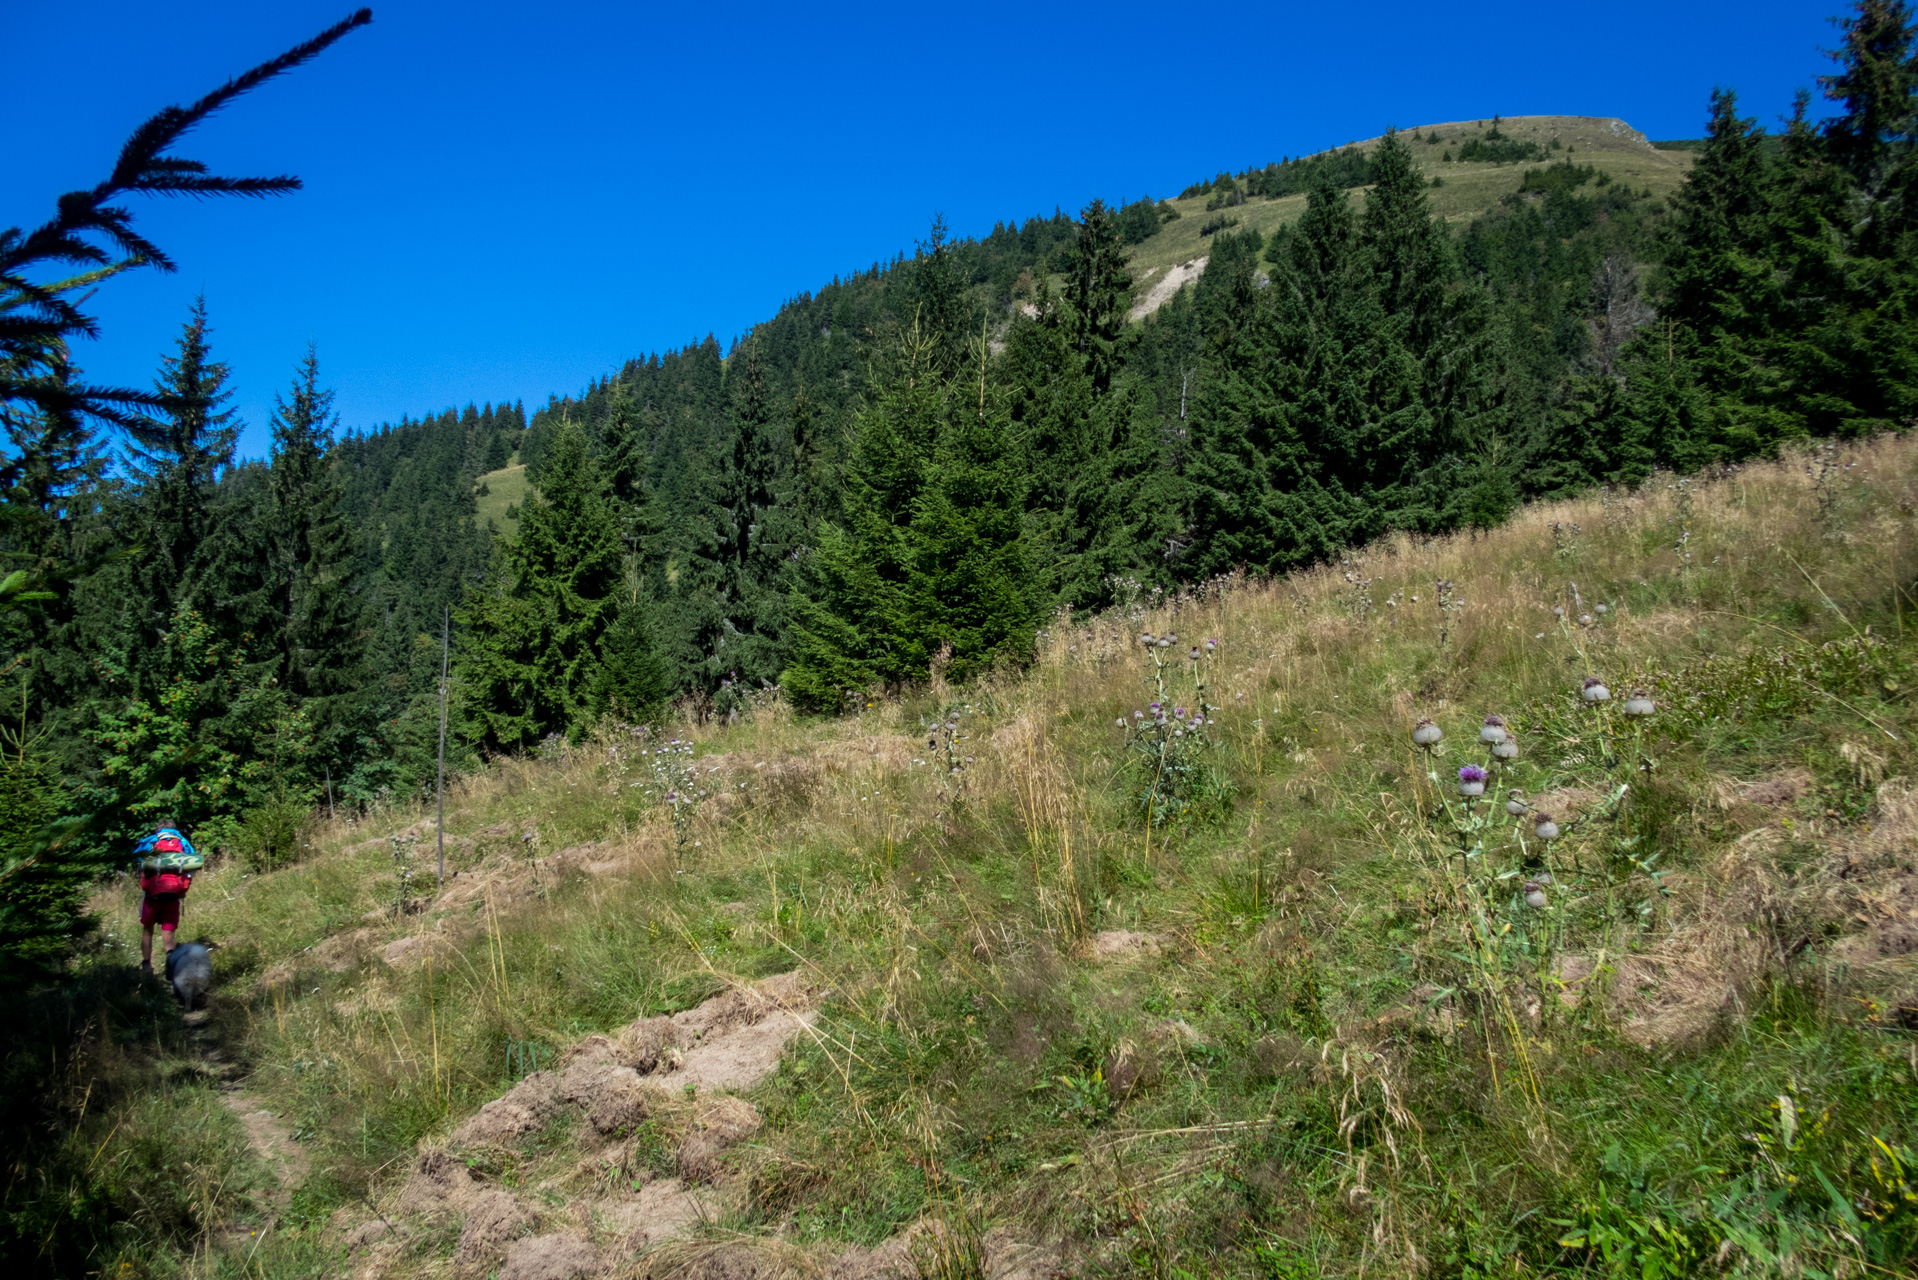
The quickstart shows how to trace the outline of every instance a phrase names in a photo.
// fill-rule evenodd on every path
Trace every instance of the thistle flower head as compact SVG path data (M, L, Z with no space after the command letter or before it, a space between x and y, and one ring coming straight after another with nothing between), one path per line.
M1508 735L1500 741L1492 744L1490 748L1490 755L1502 761L1509 761L1516 758L1519 752L1518 745L1513 737Z
M1621 711L1628 717L1642 717L1651 715L1657 708L1646 689L1639 688L1633 690L1621 705Z
M1458 777L1462 783L1474 783L1483 784L1489 776L1486 770L1480 766L1473 764L1468 764L1461 767L1458 771Z
M1495 745L1507 739L1507 727L1504 718L1496 714L1488 714L1484 719L1479 736L1481 742Z
M1200 649L1194 645L1188 652L1187 658L1192 661L1196 661L1201 657Z
M1548 813L1536 812L1532 816L1536 834L1539 839L1549 841L1557 838L1560 833L1558 826Z
M1582 696L1587 703L1601 703L1609 700L1611 696L1610 691L1600 678L1595 676L1589 676L1583 681Z
M1140 642L1146 646L1153 646L1156 642L1156 637L1151 632L1144 632L1140 638Z
M1522 816L1526 813L1529 807L1526 801L1522 790L1515 788L1508 791L1508 797L1506 807L1508 814L1515 817Z
M1533 909L1542 909L1547 905L1548 899L1543 887L1537 880L1527 880L1524 886L1525 903Z
M1430 718L1422 718L1415 723L1412 732L1412 739L1415 744L1422 747L1431 747L1443 738L1443 732Z
M1182 721L1186 719L1186 708L1179 706L1174 708L1172 713L1174 718Z
M1219 644L1218 640L1209 637L1205 642L1205 647L1208 652L1215 651Z

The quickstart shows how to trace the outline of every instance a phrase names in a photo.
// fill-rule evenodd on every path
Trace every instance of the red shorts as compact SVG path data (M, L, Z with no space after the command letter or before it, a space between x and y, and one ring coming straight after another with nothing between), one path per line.
M181 894L153 894L143 897L140 915L140 925L150 928L157 923L163 931L174 930L178 928Z

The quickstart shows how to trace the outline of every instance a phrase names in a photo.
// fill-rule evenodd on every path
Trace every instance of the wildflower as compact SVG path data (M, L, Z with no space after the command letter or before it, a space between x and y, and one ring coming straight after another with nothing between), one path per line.
M1579 618L1580 625L1589 626L1593 624L1593 619L1591 615L1587 614L1581 614Z
M1201 655L1200 650L1196 645L1188 651L1188 660L1195 661L1199 660Z
M1161 637L1157 642L1157 646L1162 649L1169 648L1173 642L1170 637Z
M1601 679L1595 676L1588 676L1583 683L1582 696L1586 702L1595 704L1602 703L1609 700L1612 695Z
M1460 794L1469 798L1483 795L1488 774L1483 768L1477 765L1468 764L1460 768L1458 772Z
M1443 731L1429 717L1417 721L1412 731L1412 739L1415 745L1428 748L1438 743L1443 738Z
M1173 718L1183 721L1186 717L1186 708L1180 706L1173 709Z
M1526 904L1533 909L1543 909L1547 904L1548 899L1541 884L1536 880L1527 880L1524 886Z
M1135 709L1133 714L1133 718L1135 721L1143 719L1144 715L1142 711Z
M1518 746L1515 739L1508 735L1502 740L1491 745L1490 750L1491 755L1502 761L1509 761L1516 758L1518 754Z
M1540 840L1548 841L1558 838L1560 833L1558 825L1554 822L1550 815L1542 812L1535 812L1532 816L1536 835Z
M1122 716L1115 720L1116 727L1123 729L1127 727L1128 723L1126 719Z
M1150 647L1156 643L1156 638L1151 632L1146 632L1141 635L1141 641L1142 645Z
M1553 612L1553 617L1563 619L1565 611L1562 607L1554 607Z
M1508 791L1508 799L1506 805L1507 813L1515 817L1523 816L1529 807L1524 797L1524 793L1519 789L1515 788Z
M1626 716L1637 718L1651 715L1655 710L1655 704L1644 688L1634 689L1621 705L1621 710Z
M1594 612L1601 616L1606 615L1609 611L1608 606L1603 603L1599 603L1594 606Z
M1500 715L1490 714L1485 717L1479 736L1480 741L1489 744L1499 744L1507 739L1506 722Z
M1151 711L1156 717L1162 709L1162 704L1155 701L1148 704Z
M1216 651L1219 642L1215 639L1209 637L1205 642L1205 649L1209 652Z

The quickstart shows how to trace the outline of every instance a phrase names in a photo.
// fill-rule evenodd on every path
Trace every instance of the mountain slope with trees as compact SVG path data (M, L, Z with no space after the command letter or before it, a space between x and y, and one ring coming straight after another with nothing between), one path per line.
M1814 125L1808 96L1780 136L1767 135L1718 92L1697 147L1659 150L1616 122L1547 117L1428 127L1196 183L1175 199L1102 202L956 239L937 221L917 249L798 296L726 350L712 337L642 358L532 412L496 403L338 435L319 352L296 356L265 461L236 458L215 316L196 306L150 391L90 395L44 334L9 391L5 550L26 599L4 614L26 738L91 858L106 859L155 816L175 815L219 845L284 852L284 818L313 805L362 809L416 798L436 776L442 639L450 636L452 764L579 739L602 717L732 716L773 697L821 714L934 677L955 679L1024 661L1045 618L1124 604L1230 572L1274 573L1333 559L1372 538L1495 526L1522 501L1766 455L1792 440L1906 429L1918 413L1918 339L1914 339L1912 37L1907 8L1873 2L1857 9L1824 90L1838 115ZM1127 320L1158 254L1187 233L1204 240L1207 269L1140 323ZM519 497L496 520L478 507L510 465Z

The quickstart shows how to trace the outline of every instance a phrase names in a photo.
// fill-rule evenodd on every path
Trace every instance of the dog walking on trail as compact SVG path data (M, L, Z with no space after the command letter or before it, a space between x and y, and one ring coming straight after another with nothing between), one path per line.
M170 818L158 827L155 833L144 838L134 847L143 895L140 917L142 928L142 972L151 974L153 933L156 923L162 931L164 951L170 956L176 945L182 900L190 888L193 873L202 867L204 862Z

